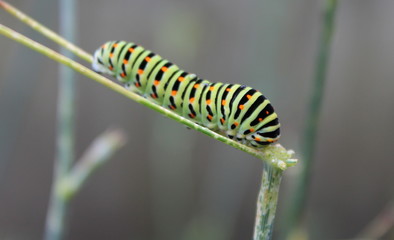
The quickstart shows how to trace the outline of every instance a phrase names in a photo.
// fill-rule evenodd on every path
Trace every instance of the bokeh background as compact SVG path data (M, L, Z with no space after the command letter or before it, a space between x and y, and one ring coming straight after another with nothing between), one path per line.
M256 159L172 121L84 77L77 75L76 151L78 157L94 138L110 126L119 126L128 134L128 143L111 160L91 177L72 203L69 215L67 239L116 239L151 240L187 239L227 240L251 239L255 215L255 206L262 170L262 164ZM245 84L258 88L273 102L282 124L282 144L299 152L308 100L311 90L314 64L320 30L322 1L302 0L201 0L112 0L85 0L78 2L78 44L90 53L107 40L126 40L136 42L176 63L183 68L209 80ZM308 193L307 208L308 226L312 239L348 239L357 235L393 197L394 78L394 1L345 0L339 3L327 82L325 90L311 185ZM2 36L0 46L0 239L41 239L43 231L50 190L55 152L56 103L58 64L41 55ZM52 29L58 31L58 1L42 0L13 0L12 4ZM278 220L274 231L281 231L280 217L288 202L289 194L300 167L287 170L281 189ZM52 48L57 46L2 11L0 15L0 22L11 27Z

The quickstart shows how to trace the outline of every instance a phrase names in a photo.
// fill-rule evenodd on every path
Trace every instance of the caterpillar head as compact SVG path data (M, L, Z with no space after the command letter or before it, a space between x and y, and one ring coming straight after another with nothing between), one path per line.
M109 68L109 66L106 66L105 62L103 58L103 54L105 50L104 47L101 47L95 51L93 58L92 67L95 72L102 74L106 74L113 75L113 73Z

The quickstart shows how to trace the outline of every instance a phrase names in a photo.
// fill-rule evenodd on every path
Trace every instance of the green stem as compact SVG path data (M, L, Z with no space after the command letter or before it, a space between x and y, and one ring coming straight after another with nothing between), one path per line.
M115 129L106 131L96 138L86 150L80 159L76 163L66 176L62 178L57 187L57 191L59 196L63 199L68 201L74 197L75 195L81 188L86 181L89 176L99 167L109 160L112 155L121 147L125 144L126 140L125 134L121 130Z
M300 175L297 181L295 190L294 191L295 194L292 201L288 201L291 203L290 209L284 219L289 220L283 225L286 229L284 232L288 237L291 232L295 231L298 226L302 222L307 192L309 185L312 166L316 143L316 139L321 108L322 108L323 93L327 75L327 71L334 28L334 23L337 6L337 0L326 0L324 8L324 17L322 33L321 32L318 54L316 60L314 81L313 82L314 85L310 101L309 112L307 116L306 125L302 143L303 161Z
M130 91L106 78L105 77L94 72L88 68L54 51L24 36L5 26L0 24L0 34L1 34L22 44L44 55L69 67L87 77L105 86L122 95L148 107L158 112L163 115L168 117L195 130L203 133L228 145L245 152L260 159L267 161L276 167L284 170L296 164L297 160L293 159L282 159L279 161L272 162L267 155L267 149L268 153L273 145L282 148L279 144L271 145L260 149L252 148L228 138L191 121L161 106L156 104L137 94Z
M253 240L269 240L272 238L272 234L274 226L275 215L278 202L279 189L282 178L283 171L268 164L265 164L263 171L263 175L259 194L257 202L257 207L256 220L254 230Z
M55 197L51 203L51 210L48 215L47 220L47 228L46 230L45 239L58 239L63 237L64 231L64 218L68 204L84 184L89 176L99 167L109 160L112 155L121 147L124 145L126 137L122 131L118 130L107 130L95 139L87 149L83 155L69 171L60 178L56 180L56 185L54 184Z
M71 43L54 32L36 21L11 5L10 4L0 0L0 6L9 13L24 23L43 35L67 49L73 53L80 58L88 62L92 60L92 56L86 52L82 49ZM60 13L61 15L61 10Z
M44 240L60 240L64 238L64 230L67 222L66 217L68 205L68 201L60 195L58 189L61 181L68 173L74 160L74 108L75 88L74 71L61 64L59 67L58 102L57 109L57 149L56 158L54 164L54 178L51 192L50 203L47 215ZM65 36L71 41L75 41L75 25L75 0L59 0L59 13L60 33ZM61 48L61 53L72 59L73 55L64 48Z
M259 194L257 204L257 210L255 226L253 240L271 240L272 236L273 229L278 198L280 184L283 172L282 170L272 167L271 165L265 164L263 171L262 181Z

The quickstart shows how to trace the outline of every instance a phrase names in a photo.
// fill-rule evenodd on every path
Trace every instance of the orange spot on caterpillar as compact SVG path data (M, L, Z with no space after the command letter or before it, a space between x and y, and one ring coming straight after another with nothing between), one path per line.
M179 81L181 82L185 80L185 78L181 76L178 78L178 82Z
M175 91L174 89L171 94L173 96L175 96L177 93L176 89Z
M234 122L234 125L237 126L240 124L238 122Z
M254 128L250 128L249 130L250 132L254 132L256 130Z
M226 88L226 91L229 92L231 91L231 88Z
M140 87L141 86L137 81L135 84L136 87Z
M187 115L191 118L195 118L196 116L193 114L191 113Z
M209 105L211 104L211 99L207 99L209 100L206 100L206 104Z
M142 69L138 69L137 73L140 75L144 73L144 70Z
M225 121L224 118L221 118L220 121L223 125Z
M246 97L250 100L252 97L252 95L248 95L250 94L246 95Z
M169 69L168 68L164 66L160 69L164 72L165 72Z
M194 88L198 88L199 86L199 84L195 84L194 87Z
M212 86L208 89L211 91L213 91L215 87L213 86Z
M259 118L258 120L259 122L263 121L263 118Z
M224 106L226 104L226 100L222 100L222 105Z
M154 93L152 93L151 96L152 98L156 99L157 97L158 96Z
M126 64L124 65L128 64L128 60L124 59L123 62L123 64Z
M269 113L269 111L266 111L267 116Z
M128 51L132 53L133 51L134 53L134 48L129 48Z
M207 116L209 120L212 120L213 116L211 115L209 115Z
M159 85L160 81L159 80L155 80L154 83L155 86Z
M150 62L151 58L150 57L146 57L145 60L145 61Z
M189 101L191 103L193 103L195 99L196 98L190 98Z
M172 105L168 106L171 108L169 109L175 110L176 108L176 107Z
M126 75L123 71L120 75L123 79Z
M114 54L112 52L111 54L110 52L109 57L112 58Z
M261 140L261 138L257 137L255 137L255 141L256 141L260 142Z
M113 70L113 67L111 66L107 67L110 69L108 70Z
M244 109L244 105L239 105L239 109L243 110Z
M115 49L118 45L118 43L115 43L113 46Z
M276 141L277 140L267 139L266 141L271 143Z

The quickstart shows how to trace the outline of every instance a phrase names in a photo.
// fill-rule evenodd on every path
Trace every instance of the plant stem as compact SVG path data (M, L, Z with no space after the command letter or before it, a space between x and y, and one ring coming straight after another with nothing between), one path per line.
M97 137L95 139L87 149L83 155L69 171L68 173L64 174L62 178L57 179L56 185L53 190L56 191L56 201L53 201L53 206L54 210L49 213L47 221L48 227L45 237L45 239L58 239L63 236L64 224L64 220L58 216L64 216L66 213L66 207L75 195L81 188L91 174L100 166L110 159L110 158L118 149L124 145L126 140L125 134L121 131L116 129L106 131Z
M44 240L59 240L63 239L66 222L66 217L68 205L67 199L63 198L59 193L58 189L61 181L68 173L74 160L74 111L75 105L74 101L75 95L75 88L74 71L61 63L59 66L58 103L57 108L57 149L56 158L54 164L54 178L51 192L50 203L47 215ZM59 0L59 12L60 34L75 42L75 0ZM73 55L70 52L63 48L59 51L66 56L72 59Z
M43 35L67 49L73 53L80 58L88 62L92 60L92 56L88 53L82 49L71 43L57 34L51 30L47 28L30 17L17 9L8 3L0 0L0 6L9 13L24 23ZM60 9L59 13L60 15L62 11ZM76 16L71 16L74 17ZM73 21L75 20L70 20Z
M58 193L61 197L67 201L71 200L75 195L81 188L91 174L99 167L109 160L112 155L121 147L125 144L126 140L126 136L121 130L117 129L111 129L106 131L94 139L90 146L87 148L82 156L76 163L66 176L62 178L59 184L57 189Z
M305 130L302 143L303 163L301 166L301 171L295 187L293 200L289 201L290 207L284 219L286 220L284 226L286 230L284 232L287 237L289 234L297 228L303 218L304 211L307 192L309 185L313 160L315 149L318 126L323 97L325 83L327 75L327 71L334 28L334 22L337 5L337 0L326 0L324 8L324 16L322 34L321 32L318 54L316 60L314 81L313 82L314 85L310 101L309 112L307 116Z
M279 189L283 171L268 164L263 164L265 165L263 171L262 181L258 197L256 219L253 240L270 240L272 236L273 229L276 210L278 199Z

